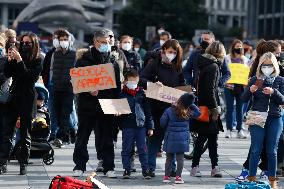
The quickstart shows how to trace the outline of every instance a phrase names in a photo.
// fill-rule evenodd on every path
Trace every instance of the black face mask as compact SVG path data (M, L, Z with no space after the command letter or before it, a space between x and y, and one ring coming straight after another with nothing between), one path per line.
M202 41L200 44L201 48L205 50L209 45L210 44L206 41Z
M276 58L278 62L281 61L281 56L277 56Z
M32 48L30 45L24 44L22 46L22 51L25 52L29 52L33 49Z
M232 50L234 51L233 52L236 54L242 54L243 49L241 48L236 48Z

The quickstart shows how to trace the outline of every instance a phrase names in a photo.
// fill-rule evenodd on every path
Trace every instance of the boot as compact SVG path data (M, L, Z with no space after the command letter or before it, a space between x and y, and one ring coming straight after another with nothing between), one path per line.
M248 176L247 178L249 181L250 182L256 182L256 176Z
M25 164L20 164L20 175L26 175L27 173L27 165Z
M271 188L274 189L278 189L277 182L277 178L275 177L269 176L269 180Z

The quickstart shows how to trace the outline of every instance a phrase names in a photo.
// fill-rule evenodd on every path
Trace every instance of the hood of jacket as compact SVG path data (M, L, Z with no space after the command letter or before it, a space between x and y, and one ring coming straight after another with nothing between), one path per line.
M208 66L214 63L218 65L218 66L222 66L221 65L222 62L217 60L213 55L209 54L205 54L207 53L200 55L199 54L198 61L198 68L201 69L204 67Z

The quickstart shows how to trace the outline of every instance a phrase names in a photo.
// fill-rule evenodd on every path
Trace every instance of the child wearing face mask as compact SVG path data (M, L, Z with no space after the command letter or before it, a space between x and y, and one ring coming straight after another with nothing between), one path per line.
M130 70L124 75L125 79L123 89L120 97L127 99L132 113L130 114L118 116L119 124L122 130L122 152L121 152L123 167L125 170L123 176L124 179L130 179L131 170L131 161L132 151L134 143L136 143L137 149L139 156L139 160L141 164L142 174L145 179L149 179L152 177L149 175L148 164L148 160L146 140L146 134L151 137L153 134L154 125L149 104L144 93L143 89L138 86L139 77L138 72L134 70Z

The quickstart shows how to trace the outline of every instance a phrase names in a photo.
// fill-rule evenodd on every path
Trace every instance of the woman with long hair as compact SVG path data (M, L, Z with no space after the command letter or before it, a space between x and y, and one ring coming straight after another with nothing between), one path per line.
M18 50L14 45L8 49L8 57L4 67L4 73L6 77L12 77L11 95L11 100L8 102L6 111L5 122L3 130L3 140L0 146L0 173L2 174L7 172L7 161L9 157L9 153L12 145L11 140L13 136L18 116L20 119L20 139L18 145L19 147L16 151L16 157L20 164L20 174L25 175L27 171L27 166L29 158L31 141L29 133L33 117L33 111L35 107L35 82L37 81L42 69L41 60L39 57L40 53L38 38L35 34L29 33L20 37L20 45Z

